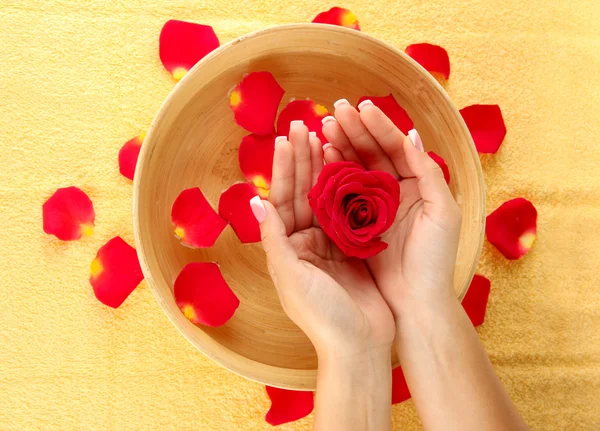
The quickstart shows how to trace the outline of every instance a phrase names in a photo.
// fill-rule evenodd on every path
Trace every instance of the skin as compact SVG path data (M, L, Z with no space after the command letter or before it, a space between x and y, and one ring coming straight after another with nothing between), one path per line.
M376 106L367 103L358 111L346 102L337 101L334 120L324 123L323 132L331 144L323 152L320 141L301 123L292 122L289 139L280 138L276 141L272 183L269 201L258 201L264 210L253 208L259 222L269 271L285 311L313 342L319 361L314 430L389 430L391 426L391 349L396 348L417 411L426 430L523 430L527 428L502 386L469 320L456 298L453 289L454 268L460 230L461 215L437 164L413 145ZM357 161L370 170L387 171L400 180L401 204L394 224L383 238L389 245L385 251L365 261L347 257L332 243L318 226L306 197L322 168L323 159L328 163L343 160Z

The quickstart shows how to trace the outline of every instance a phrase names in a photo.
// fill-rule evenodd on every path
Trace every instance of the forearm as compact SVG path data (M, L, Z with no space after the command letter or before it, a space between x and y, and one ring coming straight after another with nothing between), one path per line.
M391 424L391 371L390 348L377 350L373 349L364 354L345 357L333 357L329 355L319 355L319 367L317 385L316 405L314 427L314 431L356 431L383 431L390 430Z
M406 379L419 415L426 430L527 430L525 424L503 388L475 331L457 300L450 299L422 306L418 304L408 304L398 316L396 345Z

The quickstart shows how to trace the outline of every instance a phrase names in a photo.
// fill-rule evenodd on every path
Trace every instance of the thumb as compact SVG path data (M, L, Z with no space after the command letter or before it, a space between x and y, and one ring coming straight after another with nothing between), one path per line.
M267 256L268 263L272 272L274 272L275 277L280 278L285 274L297 263L298 259L297 255L286 233L286 228L284 223L276 209L270 202L261 200L259 196L255 196L250 201L250 205L253 213L260 226L262 246Z

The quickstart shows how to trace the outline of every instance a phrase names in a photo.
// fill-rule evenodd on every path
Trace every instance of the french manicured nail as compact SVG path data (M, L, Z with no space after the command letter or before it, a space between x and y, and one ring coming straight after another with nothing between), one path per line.
M371 100L367 99L358 104L358 108L359 112L363 107L370 105L373 105L373 102Z
M416 129L413 129L409 130L408 135L413 143L413 144L419 151L424 152L424 149L422 141L420 136Z
M317 133L313 131L309 131L309 137L315 138L317 137Z
M350 105L349 104L348 100L344 99L338 99L334 104L334 108L337 108L345 104L348 105Z
M328 122L333 121L333 122L337 121L335 117L330 115L331 116L327 116L322 119L322 123L323 125L327 123Z
M285 136L277 136L275 139L275 146L283 144L286 140L287 142L287 137Z
M333 145L331 143L327 143L323 145L322 148L323 151L327 150L327 149L332 147Z
M294 120L290 122L290 127L296 127L304 125L303 121L301 120Z
M266 216L266 210L264 206L260 197L256 196L250 199L250 203L251 209L258 223L262 223L265 220Z

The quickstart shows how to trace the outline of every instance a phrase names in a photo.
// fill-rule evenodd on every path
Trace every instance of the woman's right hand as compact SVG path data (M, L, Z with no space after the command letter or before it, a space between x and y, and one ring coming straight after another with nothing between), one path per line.
M335 121L325 121L323 132L333 146L327 146L324 155L326 162L345 160L356 161L371 170L387 171L400 180L401 202L394 225L382 238L389 244L387 249L368 260L368 266L381 292L395 316L402 315L401 309L409 307L413 309L423 304L431 305L440 300L455 299L453 284L454 271L461 221L460 211L450 192L439 166L425 153L415 148L410 138L404 135L380 109L371 103L363 101L359 112L346 101L336 101Z

